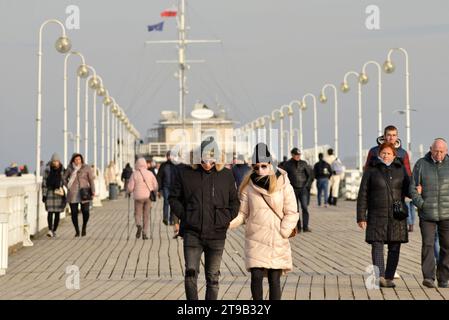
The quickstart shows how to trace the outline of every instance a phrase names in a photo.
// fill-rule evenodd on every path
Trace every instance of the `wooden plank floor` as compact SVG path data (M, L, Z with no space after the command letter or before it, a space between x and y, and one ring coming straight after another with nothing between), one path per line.
M172 239L173 233L172 227L162 224L162 200L157 200L152 209L148 240L136 239L134 222L131 213L128 239L128 201L122 197L115 201L104 201L103 206L92 210L87 237L75 238L70 218L62 220L56 238L50 239L45 236L33 240L35 246L22 249L9 257L9 265L5 276L0 277L0 299L168 299L172 300L185 299L184 288L184 263L182 238ZM312 199L310 225L312 232L299 235L291 240L294 270L280 280L284 299L292 300L384 300L429 300L440 300L449 298L449 289L427 289L421 285L420 256L421 241L418 226L410 236L410 243L402 245L398 272L402 278L396 280L397 287L393 289L367 289L365 283L369 276L365 271L371 262L369 245L364 242L364 234L355 224L355 202L341 200L338 207L320 208L315 206L316 199ZM244 253L244 226L236 230L229 231L222 263L219 298L228 300L251 299L249 275L245 268ZM68 289L66 285L66 268L70 266L75 266L79 269L80 289ZM198 285L200 298L204 298L205 290L204 270L201 269ZM264 283L265 296L268 297L267 283Z

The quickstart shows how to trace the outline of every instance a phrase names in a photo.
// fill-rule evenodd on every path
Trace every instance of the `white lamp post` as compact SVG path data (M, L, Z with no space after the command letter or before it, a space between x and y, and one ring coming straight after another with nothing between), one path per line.
M381 136L383 134L382 121L382 68L380 64L377 62L372 60L367 62L363 65L362 72L359 77L359 81L360 81L362 85L367 84L369 80L369 78L367 75L366 70L367 66L371 64L376 66L377 67L378 75L378 136Z
M361 83L359 79L360 74L354 71L350 71L345 74L343 84L342 82L341 88L342 92L347 93L350 89L350 88L347 81L347 76L352 75L356 77L358 86L358 168L361 173L363 171L362 148L362 102Z
M292 100L289 105L293 108L293 105L296 104L298 105L299 128L298 139L298 146L301 151L302 151L303 147L303 135L302 116L302 111L306 109L305 105L303 105L302 101L298 100Z
M287 114L289 118L289 149L290 151L293 147L293 114L294 116L293 108L289 105L284 105L280 108L281 112L282 112L285 114L283 110L285 108L287 108Z
M36 183L38 182L38 178L41 174L40 170L41 152L41 125L42 103L42 37L43 29L47 24L52 23L56 23L61 27L62 31L62 36L58 38L55 44L56 50L61 53L67 53L71 48L71 41L67 38L65 29L63 24L58 20L52 19L46 21L40 26L39 33L39 40L38 63L38 88L37 93L38 97L37 104L36 129Z
M314 119L314 150L315 162L318 162L318 135L317 120L316 97L312 93L308 93L304 95L302 99L303 106L306 107L306 104L305 99L308 97L312 98L313 103Z
M326 95L325 94L325 90L328 88L332 88L334 92L334 141L335 155L338 156L339 152L338 122L338 96L337 92L338 90L336 86L332 84L325 84L322 88L320 93L320 97L319 99L321 103L326 103L328 99Z
M72 56L77 56L81 58L82 64L78 67L77 74L77 121L77 134L79 137L80 121L79 117L80 103L80 78L85 78L89 75L89 71L86 65L84 57L80 52L72 51L65 55L64 64L64 130L63 128L64 136L64 166L67 167L68 161L68 148L67 144L68 136L67 138L68 126L67 122L68 114L68 104L67 81L68 77L67 72L68 59ZM79 153L79 139L78 143L75 149Z
M403 48L393 48L388 51L387 59L383 66L386 73L391 73L395 70L395 66L391 59L391 55L394 51L398 51L404 54L405 60L405 73L406 95L406 140L406 149L409 154L411 158L411 134L410 111L410 104L409 81L409 75L410 77L409 68L409 59L408 52Z
M278 109L276 109L272 111L271 115L272 117L272 121L275 122L276 120L276 116L277 112L279 114L280 130L278 131L281 133L276 136L280 136L280 147L279 149L280 151L278 159L282 159L283 153L283 139L282 135L283 129L283 122L282 120L284 116L282 112ZM276 139L278 144L279 140L277 139Z

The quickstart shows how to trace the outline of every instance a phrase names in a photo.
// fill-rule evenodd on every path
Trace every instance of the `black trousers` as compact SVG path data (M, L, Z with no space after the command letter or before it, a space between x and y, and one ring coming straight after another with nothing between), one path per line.
M60 212L48 212L47 219L48 225L48 229L51 231L56 231L59 224L60 218Z
M78 216L79 210L79 203L70 203L70 207L72 220L76 233L79 234ZM88 202L86 203L81 203L81 210L83 217L83 230L85 230L87 226L87 223L89 219L89 209L90 203Z
M397 242L398 243L388 243L388 252L386 269L385 270L384 257L384 242L372 242L372 259L373 263L379 270L379 276L388 279L393 279L398 265L399 259L400 249L401 243Z
M422 272L424 279L430 279L435 280L435 256L434 252L435 238L435 233L437 230L440 246L439 257L437 266L436 275L439 282L445 282L449 280L449 220L436 222L420 219L420 227L422 238L422 250L421 254Z
M251 289L253 300L263 300L263 281L264 273L266 272L268 273L269 289L269 300L280 300L281 298L280 277L283 270L277 269L252 268L251 268Z

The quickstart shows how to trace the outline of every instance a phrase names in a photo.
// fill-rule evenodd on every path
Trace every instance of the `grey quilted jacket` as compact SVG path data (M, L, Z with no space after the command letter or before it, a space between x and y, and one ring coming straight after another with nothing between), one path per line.
M431 157L431 153L429 152L422 158L417 161L413 170L413 182L410 186L410 192L413 198L413 202L418 208L419 217L424 220L431 221L438 221L449 220L449 158L447 155L441 163L435 163ZM421 184L423 189L421 196L417 192L415 186Z

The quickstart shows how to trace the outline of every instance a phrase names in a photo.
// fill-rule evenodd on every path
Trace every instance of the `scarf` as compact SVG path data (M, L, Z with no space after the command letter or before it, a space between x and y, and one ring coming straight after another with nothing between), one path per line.
M72 165L73 171L71 174L68 184L68 189L70 189L74 182L77 176L78 171L81 169L82 165L78 166Z
M379 160L388 167L392 164L394 160L393 158L393 161L389 162L385 162L381 157L378 157Z
M50 190L55 190L61 187L62 183L62 174L61 176L62 170L62 166L60 166L57 168L50 166L50 171L46 181L47 187Z
M255 172L253 172L250 177L253 183L258 186L268 191L269 189L269 175L261 176L259 175Z

